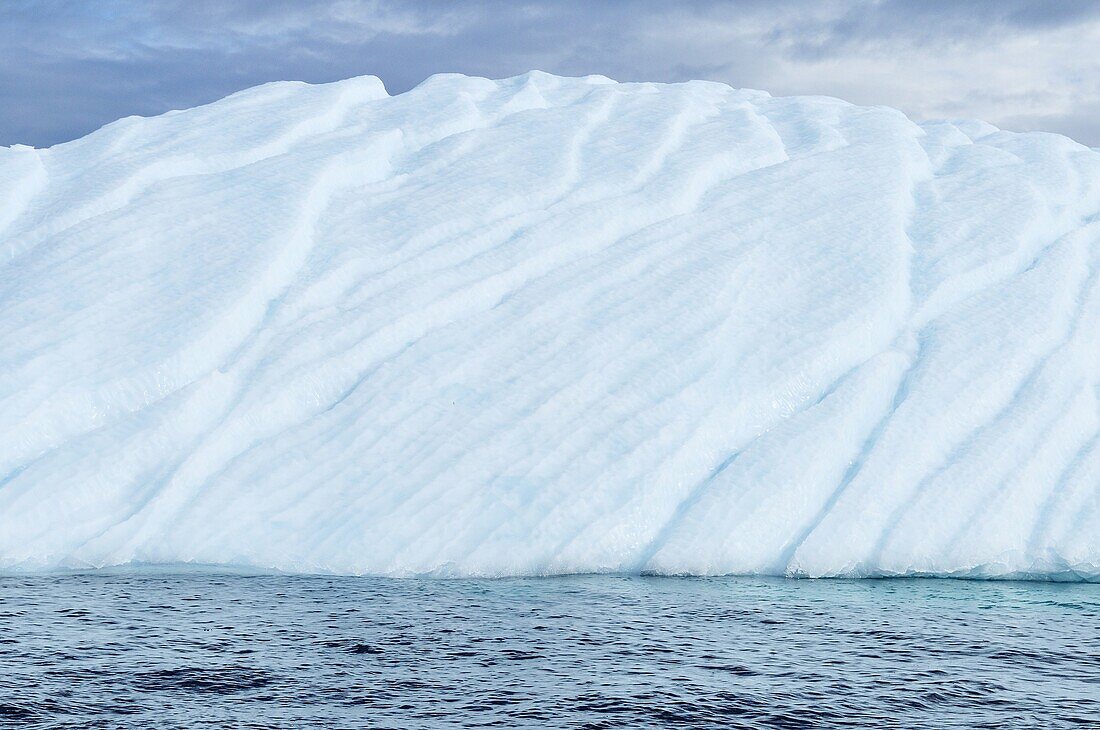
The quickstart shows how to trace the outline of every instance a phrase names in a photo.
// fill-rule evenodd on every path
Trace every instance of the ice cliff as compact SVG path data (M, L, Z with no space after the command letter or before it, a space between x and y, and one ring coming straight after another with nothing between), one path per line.
M0 569L193 561L293 570L391 574L493 575L604 571L710 574L1025 576L1100 579L1100 153L1058 135L1008 133L972 120L916 123L897 111L818 97L779 98L714 83L627 84L533 73L499 81L445 74L394 97L372 76L323 85L271 83L199 108L116 122L82 139L48 149L0 148Z

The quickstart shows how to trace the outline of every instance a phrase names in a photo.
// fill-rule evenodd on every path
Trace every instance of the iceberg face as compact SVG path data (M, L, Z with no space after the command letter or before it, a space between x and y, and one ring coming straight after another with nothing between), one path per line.
M371 574L504 575L596 571L870 576L903 574L1100 578L1100 153L1055 135L1006 133L978 122L913 123L897 111L816 97L780 98L712 83L632 84L534 74L498 81L447 74L392 98L374 77L323 85L268 84L201 108L116 122L82 139L46 150L0 148L0 568L13 569L183 561Z

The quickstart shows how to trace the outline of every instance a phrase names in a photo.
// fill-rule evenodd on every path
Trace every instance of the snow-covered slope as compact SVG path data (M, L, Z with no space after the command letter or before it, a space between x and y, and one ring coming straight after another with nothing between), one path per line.
M830 98L777 98L712 83L628 84L531 74L501 81L447 75L391 98L374 77L323 85L269 84L201 108L117 122L85 138L46 150L0 148L0 567L17 569L149 561L232 563L292 570L408 574L538 574L577 571L839 575L920 574L1100 577L1100 154L1058 135L1006 133L978 122L915 123L892 109L858 107Z

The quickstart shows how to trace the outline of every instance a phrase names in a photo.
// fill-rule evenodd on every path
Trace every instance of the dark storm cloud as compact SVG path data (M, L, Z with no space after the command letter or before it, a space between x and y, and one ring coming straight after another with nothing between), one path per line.
M963 2L942 0L861 2L835 1L648 2L643 0L539 2L441 2L253 0L230 2L209 0L117 1L8 0L0 17L0 144L27 143L42 146L78 137L122 115L155 113L205 103L245 87L271 80L292 79L320 82L364 74L380 76L392 94L406 90L433 73L453 71L499 78L535 68L566 75L600 73L622 80L672 81L704 78L781 93L821 93L841 96L856 102L894 105L916 116L975 116L1015 128L1060 130L1092 145L1100 144L1100 123L1093 112L1100 103L1100 65L1092 48L1100 39L1100 2L1078 2Z

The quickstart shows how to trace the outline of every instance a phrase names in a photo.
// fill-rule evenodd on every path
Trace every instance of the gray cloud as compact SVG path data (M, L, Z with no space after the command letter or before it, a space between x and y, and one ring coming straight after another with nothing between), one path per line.
M700 77L784 94L807 93L837 95L857 103L893 105L916 117L978 117L1012 129L1062 131L1089 145L1100 145L1100 53L1100 2L1067 0L1056 2L939 0L858 2L843 0L773 2L764 0L672 2L633 0L599 2L474 0L469 2L369 0L241 0L231 3L212 0L104 0L90 4L57 0L7 0L0 22L0 144L25 143L43 146L75 138L123 115L149 115L208 102L242 88L270 80L291 79L320 82L364 74L381 76L392 94L407 90L432 73L454 71L500 78L535 68L566 75L600 73L622 80L677 81Z

